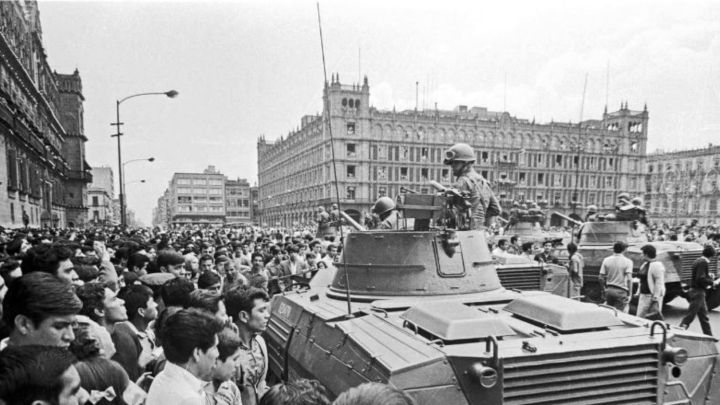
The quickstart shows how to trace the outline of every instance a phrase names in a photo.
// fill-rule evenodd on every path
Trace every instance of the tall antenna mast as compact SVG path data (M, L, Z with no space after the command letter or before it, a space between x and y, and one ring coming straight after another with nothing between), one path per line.
M325 92L324 121L326 121L331 145L331 154L334 179L334 184L336 195L336 203L338 207L338 211L342 213L341 206L341 202L339 196L339 190L334 145L334 139L332 133L332 129L330 113L330 102L325 55L321 21L319 2L316 3L317 7L318 23L322 57ZM349 280L347 268L343 262L343 267L345 272L346 296L347 301L348 317L352 317ZM340 223L339 230L341 243L344 243L344 236L342 226ZM346 255L343 252L343 261Z
M418 109L418 97L419 81L416 81L416 98L415 111L419 110Z
M575 201L573 205L573 213L577 213L575 211L579 200L578 197L578 193L579 171L581 163L580 155L581 147L582 124L584 105L585 98L586 94L586 90L588 78L588 73L586 73L584 83L583 92L580 109L580 113L578 125L578 136L576 145L576 168L573 197Z

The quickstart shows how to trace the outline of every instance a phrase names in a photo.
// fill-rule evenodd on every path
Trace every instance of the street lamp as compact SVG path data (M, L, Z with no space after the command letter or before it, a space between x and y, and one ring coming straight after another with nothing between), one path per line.
M123 167L121 155L121 143L120 138L122 134L119 127L124 124L120 122L120 104L129 99L142 96L159 95L163 95L170 98L176 97L179 93L175 90L171 90L166 92L156 92L140 93L131 95L116 101L116 122L111 124L112 126L116 126L116 134L110 137L117 137L119 182L120 188L119 193L120 205L121 225L126 226L125 213L124 193L123 174Z

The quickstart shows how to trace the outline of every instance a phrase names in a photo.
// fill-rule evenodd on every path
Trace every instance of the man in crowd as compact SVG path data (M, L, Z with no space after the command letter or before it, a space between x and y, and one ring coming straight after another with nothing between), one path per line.
M535 256L534 260L542 263L546 263L559 264L559 260L553 253L553 243L549 241L545 241L543 245L543 251Z
M621 311L625 311L632 291L632 277L633 265L632 261L623 254L627 247L625 243L621 241L616 241L613 246L614 254L604 259L601 265L599 276L601 284L605 286L606 296L605 304L613 307Z
M167 362L163 371L158 374L149 390L146 405L163 405L167 404L188 405L206 405L205 382L210 378L212 370L219 355L217 347L218 343L218 334L222 329L222 324L216 317L202 310L192 308L181 310L170 316L164 321L162 329L162 345Z
M21 267L23 274L27 274L36 271L48 273L71 282L77 282L79 278L74 269L74 266L71 260L72 254L72 250L65 246L57 244L49 244L41 243L31 248L27 251L24 259L22 260Z
M234 319L242 342L241 346L244 356L241 363L245 365L242 375L242 380L237 383L243 393L242 400L242 405L256 405L267 389L266 380L268 365L267 347L264 340L260 334L266 330L270 316L269 299L268 294L258 288L238 289L227 291L225 303L228 315Z
M27 345L39 345L68 347L75 337L73 330L76 315L82 309L82 304L73 291L72 285L44 272L34 272L22 276L11 284L3 302L3 320L10 330L9 337L0 342L0 351L8 346Z
M119 299L124 300L127 313L128 321L116 324L113 338L117 351L113 359L123 367L132 381L137 380L148 363L155 358L153 352L156 347L154 335L149 327L150 323L156 319L158 314L157 304L154 300L152 290L144 285L131 285L122 289L118 295Z
M88 399L87 394L80 389L81 380L77 370L74 366L75 359L71 353L66 349L50 346L27 345L7 348L0 353L0 403L13 404L26 404L39 405L43 404L58 405L76 405L85 404Z
M182 255L174 251L165 250L167 251L160 251L157 258L157 267L162 272L170 273L178 277L186 277L187 273L185 269L185 260Z

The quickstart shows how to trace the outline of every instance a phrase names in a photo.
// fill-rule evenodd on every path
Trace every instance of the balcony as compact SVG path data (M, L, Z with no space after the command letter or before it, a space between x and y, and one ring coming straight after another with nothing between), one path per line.
M87 171L75 170L71 170L67 171L68 180L78 180L82 181L86 183L91 183L92 181L92 176L91 172Z

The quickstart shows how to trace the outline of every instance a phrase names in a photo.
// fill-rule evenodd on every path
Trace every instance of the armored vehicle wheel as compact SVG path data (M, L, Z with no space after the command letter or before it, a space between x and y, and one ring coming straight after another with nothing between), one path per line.
M711 310L719 306L720 306L720 289L711 289L706 296L706 303L709 311L710 310Z

